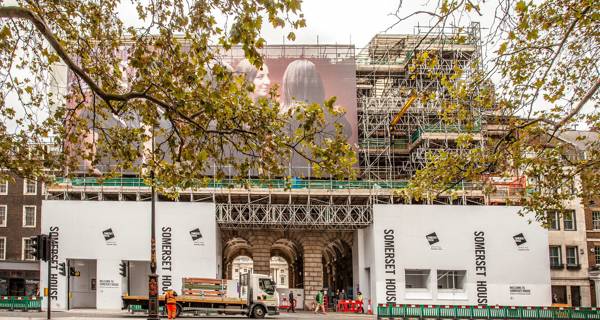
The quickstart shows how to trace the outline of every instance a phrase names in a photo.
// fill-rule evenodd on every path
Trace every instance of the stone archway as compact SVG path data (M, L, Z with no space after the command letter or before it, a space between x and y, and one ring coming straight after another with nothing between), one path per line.
M288 263L288 288L301 288L303 283L303 254L302 247L296 242L286 237L284 238L279 238L272 243L270 251L271 257L278 256L282 257Z
M286 259L278 255L271 256L270 267L270 274L271 278L275 283L277 288L289 288L289 281L290 269L289 264Z
M352 286L352 277L347 275L352 273L352 260L351 251L353 238L351 231L305 230L242 229L237 230L222 230L223 256L223 266L228 272L224 275L231 276L230 266L232 259L240 255L245 255L252 258L253 262L254 273L266 275L270 274L271 256L280 256L289 264L290 288L304 288L304 294L305 308L310 308L318 291L329 286L331 282L337 286ZM325 266L330 266L327 270Z
M240 256L245 256L253 260L253 257L250 243L244 238L238 236L234 236L226 241L223 246L223 274L225 278L229 279L233 279L233 263L234 259Z
M232 276L229 278L234 279L241 279L240 274L253 273L253 265L254 263L252 258L248 256L244 255L239 255L233 259L231 263Z
M340 239L335 239L335 240L328 242L323 249L323 287L328 288L329 296L331 296L339 290L343 290L347 294L353 293L353 280L352 257L352 246L344 240Z

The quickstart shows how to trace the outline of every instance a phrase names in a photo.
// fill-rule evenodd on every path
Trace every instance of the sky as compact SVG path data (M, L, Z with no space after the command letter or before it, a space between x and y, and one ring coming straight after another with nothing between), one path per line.
M353 43L359 48L366 46L368 42L375 34L386 31L389 33L412 34L415 25L427 26L433 23L428 15L419 15L409 19L388 30L398 20L393 14L398 8L400 0L392 0L305 0L301 6L307 22L307 27L297 31L297 43L310 44L316 43L317 39L321 43ZM418 10L434 10L438 1L404 0L399 12L400 16L406 16ZM266 41L281 42L282 35L280 30L274 30L268 27L263 29ZM469 24L466 20L465 26Z
M284 43L307 44L325 43L330 44L355 44L358 49L364 47L375 34L385 31L396 22L397 18L392 15L398 9L398 5L402 2L400 15L404 16L419 10L434 10L438 1L415 0L302 0L302 11L307 22L307 27L295 31L297 37L295 42L286 41L285 37L290 29L274 29L265 21L262 33L268 44L280 44ZM387 32L390 33L412 34L414 26L419 25L426 26L431 24L430 16L425 15L418 15L399 24ZM124 21L128 21L132 25L139 23L135 9L125 0L121 5L121 16ZM483 26L488 26L493 16L493 5L483 8L484 17L474 17L475 21L481 22ZM225 17L219 17L217 21L223 22ZM467 26L470 22L465 20L462 25Z

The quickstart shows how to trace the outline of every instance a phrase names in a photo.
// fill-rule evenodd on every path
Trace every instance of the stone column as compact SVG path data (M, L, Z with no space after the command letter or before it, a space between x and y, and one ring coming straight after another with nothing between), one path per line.
M304 285L305 309L310 309L312 306L317 292L323 288L323 271L322 256L323 244L320 242L321 238L314 236L310 236L305 238L303 245L304 259Z
M269 276L270 272L270 261L271 255L270 251L271 247L271 243L266 236L267 235L257 234L252 237L251 244L251 248L253 263L253 267L254 273L259 274L265 275Z
M592 302L592 305L597 307L598 306L600 305L599 300L600 302L600 275L598 275L594 277L590 277L594 282L594 291L596 300L594 304L594 302Z

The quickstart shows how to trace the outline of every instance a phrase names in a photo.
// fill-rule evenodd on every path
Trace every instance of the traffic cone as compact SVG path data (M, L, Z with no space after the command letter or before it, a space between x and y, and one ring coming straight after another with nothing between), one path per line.
M369 298L368 303L369 301L368 306L368 314L370 315L374 314L372 312L371 305L371 301Z

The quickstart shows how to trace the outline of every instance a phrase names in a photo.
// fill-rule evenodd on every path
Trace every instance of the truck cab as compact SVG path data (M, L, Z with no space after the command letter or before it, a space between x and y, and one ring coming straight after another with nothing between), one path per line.
M274 283L269 276L257 274L245 274L241 276L241 284L242 288L246 286L248 309L248 316L252 318L263 318L266 314L275 315L279 314L278 307L279 301L279 297Z

